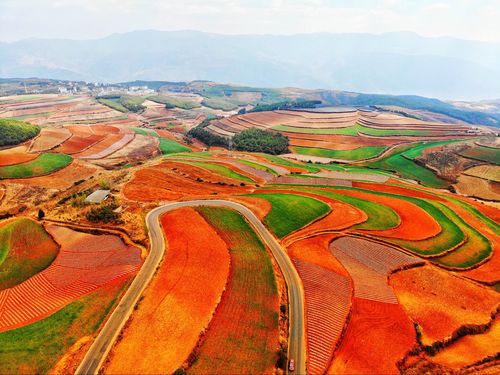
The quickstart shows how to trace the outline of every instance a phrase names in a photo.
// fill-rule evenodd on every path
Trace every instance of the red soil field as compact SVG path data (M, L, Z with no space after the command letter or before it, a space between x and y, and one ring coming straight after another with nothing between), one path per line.
M280 132L289 137L292 145L298 145L296 146L307 145L310 147L319 147L336 149L341 150L351 150L359 147L374 146L391 146L405 139L398 140L393 138L389 139L381 137L381 138L372 137L356 136L332 135L302 133ZM317 142L318 146L313 145ZM318 145L322 144L323 146Z
M315 374L325 372L329 364L336 345L341 336L346 319L349 313L352 291L349 278L312 263L294 259L293 261L302 281L304 287L306 318L306 332L308 363L308 372Z
M348 277L350 276L342 265L332 254L329 249L330 242L341 234L323 234L296 241L291 245L287 247L288 254L291 258L303 261L320 266L338 274Z
M0 151L0 166L4 166L23 163L35 159L39 154L33 153L27 153L27 146L19 146Z
M71 302L115 280L127 277L138 270L141 263L140 252L138 248L125 245L117 236L98 236L81 233L66 228L50 225L46 229L61 246L61 250L53 263L46 269L16 286L0 291L0 332L29 324L49 316Z
M331 207L332 211L323 218L297 231L286 237L283 241L286 243L291 243L296 240L305 236L326 231L347 229L353 225L361 223L367 220L367 214L355 207L340 201L326 197L310 193L300 193L300 194L321 200L326 203Z
M415 197L431 199L449 204L454 204L441 197L431 194L432 190L420 185L419 184L418 189L423 190L428 190L429 193L414 190L414 185L409 185L403 182L396 180L389 180L388 183L400 185L401 186L394 186L373 184L358 182L353 182L353 186L370 189L372 188L377 190L396 194L413 196ZM499 222L500 220L500 210L494 207L482 204L470 199L458 195L440 191L440 194L443 194L459 200L472 206L493 220Z
M56 147L69 138L71 134L69 130L64 128L42 128L40 134L33 141L30 148L30 152L39 152L48 150L52 149Z
M364 231L362 232L371 233L381 237L395 238L409 240L421 240L433 237L440 233L441 229L440 225L436 222L434 218L421 208L412 203L394 198L376 195L363 192L347 190L335 190L335 192L363 199L369 201L379 203L391 208L397 213L400 218L400 224L396 227L388 230Z
M55 153L56 152L68 154L75 154L81 152L91 146L103 140L105 136L94 134L87 136L78 136L74 135L66 141L60 146L54 149Z
M98 159L103 158L109 155L123 147L127 144L133 140L135 135L132 133L119 133L115 134L111 134L107 136L100 142L86 150L82 152L74 155L79 158L90 159Z
M141 201L177 200L186 197L190 198L209 195L215 198L217 194L235 194L239 193L243 194L253 191L249 186L229 186L236 183L234 180L218 175L202 168L186 164L169 161L153 167L146 168L136 171L131 181L126 184L123 190L124 195L129 199ZM227 185L221 185L217 182L223 182ZM204 180L198 183L197 178ZM172 168L176 168L175 172Z
M73 136L87 137L94 134L92 130L91 126L85 125L66 125L65 128L69 129Z
M354 298L348 325L340 345L334 356L333 362L328 370L328 374L400 374L396 364L416 342L415 331L412 323L399 305L386 303L358 298Z
M114 348L103 373L172 373L183 364L197 343L200 333L206 328L219 301L229 273L230 259L226 244L209 224L192 208L183 208L162 215L161 222L168 244L165 258L158 273L149 286L131 322L125 330L123 337Z
M436 355L430 358L432 361L452 369L457 370L465 366L479 361L489 356L494 356L500 347L500 322L496 319L489 330L482 334L476 335L468 335L461 338L455 343L441 351Z
M28 186L36 186L55 189L66 189L73 185L74 182L84 179L88 179L90 176L94 175L98 168L86 162L75 159L68 166L45 176L17 179L5 180L10 183L16 183Z
M389 281L401 304L405 309L410 317L419 324L422 329L422 340L424 344L431 344L436 341L450 337L453 332L464 324L483 324L489 321L491 312L495 309L499 302L498 293L489 288L467 280L448 272L439 269L430 265L401 271L391 275Z

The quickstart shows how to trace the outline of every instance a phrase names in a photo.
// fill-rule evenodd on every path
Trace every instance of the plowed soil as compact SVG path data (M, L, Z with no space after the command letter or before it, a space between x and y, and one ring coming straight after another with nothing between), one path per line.
M118 279L123 279L136 271L141 264L140 253L139 249L126 245L117 237L108 235L104 236L96 236L78 232L62 227L50 225L46 229L53 237L57 243L61 244L61 249L57 257L49 267L16 286L0 291L0 332L23 326L40 320L52 314L71 302Z
M11 148L0 151L0 166L4 166L23 163L34 159L39 155L35 153L27 153L27 146L19 146L17 147Z
M205 169L182 163L169 162L165 162L153 167L145 168L135 172L134 176L130 182L126 184L123 191L125 196L129 199L142 201L176 200L188 197L243 193L251 192L253 189L248 186L243 187L236 185L236 181L211 172Z
M39 152L48 150L52 149L56 147L69 138L71 134L69 130L64 128L43 128L40 133L38 137L35 138L30 148L30 152Z
M143 374L172 373L183 364L197 343L200 333L206 328L219 301L229 273L230 259L226 244L213 229L197 212L190 208L184 208L167 213L160 219L168 242L165 258L158 273L147 289L131 323L126 328L122 339L114 348L104 372L112 374L119 373L139 373Z
M392 275L389 280L400 302L404 307L410 317L419 324L422 329L422 340L424 344L431 344L436 341L445 339L461 326L465 324L483 324L489 321L491 313L499 302L498 293L487 287L482 286L458 277L432 266L427 266L400 271Z
M329 374L400 374L396 362L406 354L416 342L415 333L413 325L399 304L391 304L358 298L354 298L353 304L348 325L340 345L334 355L334 359L328 371Z

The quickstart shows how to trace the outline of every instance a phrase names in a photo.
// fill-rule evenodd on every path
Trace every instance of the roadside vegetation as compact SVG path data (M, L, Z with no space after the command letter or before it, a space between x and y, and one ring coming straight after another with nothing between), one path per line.
M17 120L11 119L0 119L0 147L5 146L16 145L36 136L40 133L40 128L36 125Z

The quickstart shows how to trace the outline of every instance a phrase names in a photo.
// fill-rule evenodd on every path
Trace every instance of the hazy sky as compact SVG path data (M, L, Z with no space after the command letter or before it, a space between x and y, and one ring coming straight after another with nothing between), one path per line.
M413 31L425 36L451 36L468 39L500 42L500 0L288 0L77 0L0 0L0 41L13 41L29 37L90 39L102 37L117 32L124 32L141 29L180 30L188 29L227 34L265 33L274 34L287 34L313 32L357 32L380 33L394 31Z

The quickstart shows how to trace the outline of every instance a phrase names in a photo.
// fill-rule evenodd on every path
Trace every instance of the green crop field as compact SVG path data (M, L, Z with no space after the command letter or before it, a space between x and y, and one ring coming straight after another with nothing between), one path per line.
M472 159L483 161L497 165L500 165L500 154L499 150L495 148L475 145L473 147L459 153L462 156Z
M121 112L128 112L128 109L122 105L119 101L119 98L110 99L106 98L98 98L97 100L98 102L111 108Z
M309 155L323 157L346 160L352 160L350 161L367 159L375 157L383 152L387 148L382 146L372 146L362 147L351 150L335 150L319 148L307 147L301 147L295 146L291 148L297 153L305 155Z
M206 98L200 103L204 106L214 109L219 109L225 111L229 111L234 110L238 108L238 104L237 104L233 101L224 97L213 97L209 98Z
M24 122L14 119L5 119L1 118L0 121L0 146L16 145L36 136L40 132L40 128L36 125Z
M225 291L199 351L197 358L192 367L188 369L188 373L197 374L215 374L230 373L255 374L264 373L275 365L279 335L278 329L279 307L278 293L270 257L261 241L244 218L234 211L223 208L201 207L197 209L227 244L231 255L231 271Z
M432 172L432 171L417 164L403 155L408 151L411 151L412 148L422 146L422 142L415 145L406 145L396 150L386 157L380 160L366 163L366 166L391 171L398 173L401 177L418 181L424 185L429 187L440 188L445 188L448 184L447 182L441 179ZM426 148L432 147L428 143Z
M200 103L193 100L190 100L178 97L174 97L158 95L154 95L147 98L147 99L161 104L165 104L167 108L175 108L175 107L183 109L188 110L201 107Z
M27 218L21 218L7 223L0 227L0 290L12 287L24 281L49 266L56 257L59 251L59 247L41 225Z
M148 136L153 136L159 138L160 141L159 146L160 151L165 155L176 153L189 152L192 150L189 147L185 146L174 140L169 139L159 136L157 132L152 129L138 128L136 127L132 129L138 134Z
M372 136L424 136L428 135L428 132L416 130L397 129L377 129L369 127L357 123L354 125L349 127L339 128L302 128L284 125L278 125L273 127L273 129L283 132L310 134L339 135L352 136L357 136L358 132Z
M409 150L404 152L403 153L404 156L410 159L413 159L422 156L423 152L427 149L440 146L444 146L450 144L459 142L463 142L469 140L469 139L465 140L448 140L432 142L421 142L417 144Z
M354 166L349 165L332 163L333 164L325 164L321 165L321 168L324 169L333 171L346 172L360 173L367 174L375 174L379 175L394 176L390 172L382 171L382 170L364 167Z
M259 153L259 154L267 159L271 162L277 165L281 165L285 167L291 167L303 169L313 173L319 172L321 170L318 167L303 163L298 163L282 158L278 156L271 155Z
M330 209L328 205L316 199L295 194L279 193L258 193L246 196L249 196L262 198L267 200L272 204L272 208L268 215L264 218L264 222L280 239L288 234L305 226L317 219L328 213Z
M228 167L219 164L207 162L193 161L180 161L183 163L204 168L211 171L226 177L245 182L252 183L256 182L250 178L234 171Z
M25 178L45 175L68 166L73 160L70 156L62 154L52 154L44 153L46 154L41 154L34 160L24 163L13 165L0 167L0 179L13 178Z
M7 374L17 374L21 373L32 374L48 373L76 341L82 337L94 334L112 307L123 288L123 284L98 290L70 304L47 318L29 325L0 333L0 373Z
M465 268L473 266L488 258L491 254L493 250L491 244L488 239L475 229L470 226L458 215L452 210L443 204L441 203L435 203L451 217L460 229L466 236L467 242L451 252L438 258L432 260L443 265L458 268Z
M174 140L162 138L160 138L160 142L159 147L163 155L168 154L184 152L189 152L192 150L191 149L181 144Z
M364 222L353 227L355 228L365 230L382 230L394 228L400 224L400 219L396 212L387 206L377 203L346 195L324 190L316 186L303 187L305 186L295 186L289 185L291 188L287 188L282 185L277 185L282 189L289 189L299 194L301 191L308 192L322 196L339 200L355 207L367 213L368 219Z

